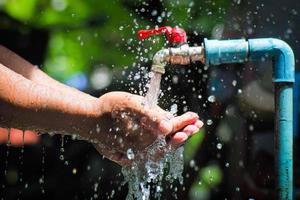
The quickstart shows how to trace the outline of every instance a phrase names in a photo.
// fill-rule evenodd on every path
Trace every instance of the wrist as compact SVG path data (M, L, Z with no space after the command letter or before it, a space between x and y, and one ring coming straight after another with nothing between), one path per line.
M92 134L93 134L98 131L97 127L99 127L99 121L101 117L102 113L101 104L100 106L99 99L97 98L92 97L88 102L84 101L85 106L85 110L83 114L78 117L75 116L71 126L68 126L72 128L72 132L77 134L83 138L86 139L90 139Z

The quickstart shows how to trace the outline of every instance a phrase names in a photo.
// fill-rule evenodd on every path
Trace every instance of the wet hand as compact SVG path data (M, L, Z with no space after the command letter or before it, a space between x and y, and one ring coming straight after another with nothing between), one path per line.
M36 132L25 130L27 131L23 131L18 129L12 129L14 128L8 129L4 128L0 128L0 144L4 143L5 144L9 144L15 147L17 147L30 144L35 144L39 142L39 138Z
M199 131L203 124L196 113L188 112L180 116L175 117L170 113L163 110L157 106L150 108L145 104L145 100L143 97L123 92L112 92L104 95L99 98L99 103L101 111L101 115L98 120L95 128L90 133L90 138L95 144L96 149L104 156L122 165L128 164L128 160L126 152L130 148L135 154L141 153L157 139L161 135L165 136L168 144L174 147L177 147L181 145L191 136Z

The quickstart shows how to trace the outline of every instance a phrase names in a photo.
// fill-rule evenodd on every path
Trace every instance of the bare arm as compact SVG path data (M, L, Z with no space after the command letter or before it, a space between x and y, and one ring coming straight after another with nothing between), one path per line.
M33 65L18 55L3 46L0 45L0 63L9 68L13 71L36 83L42 84L52 88L58 90L76 95L80 95L85 97L83 98L89 99L91 96L85 93L83 93L74 88L70 87L55 80L49 76L37 67Z
M0 81L0 125L6 127L11 127L18 128L23 130L28 129L39 131L61 131L67 133L82 133L89 130L87 128L94 126L92 123L96 123L95 121L99 114L98 99L85 94L79 91L73 92L73 90L64 89L64 91L56 89L40 84L31 81L18 74L1 64L0 65L0 72L1 76Z

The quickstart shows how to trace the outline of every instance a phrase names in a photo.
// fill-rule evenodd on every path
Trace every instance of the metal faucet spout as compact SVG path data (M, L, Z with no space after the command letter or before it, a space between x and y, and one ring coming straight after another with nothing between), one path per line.
M151 70L158 73L164 74L165 72L165 65L170 64L175 65L173 64L185 65L189 64L192 62L201 61L199 62L205 63L204 54L204 49L202 46L198 47L189 47L189 45L188 44L184 44L177 48L171 48L163 49L159 51L154 55Z

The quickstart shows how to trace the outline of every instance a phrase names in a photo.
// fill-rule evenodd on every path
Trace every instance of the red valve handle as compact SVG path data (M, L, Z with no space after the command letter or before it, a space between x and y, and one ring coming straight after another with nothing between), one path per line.
M156 35L165 34L167 39L168 40L170 44L178 44L185 43L187 42L187 38L186 33L183 29L177 27L173 28L169 26L163 26L165 27L156 28L158 29L142 30L138 31L138 35L139 39L145 39L153 35Z

